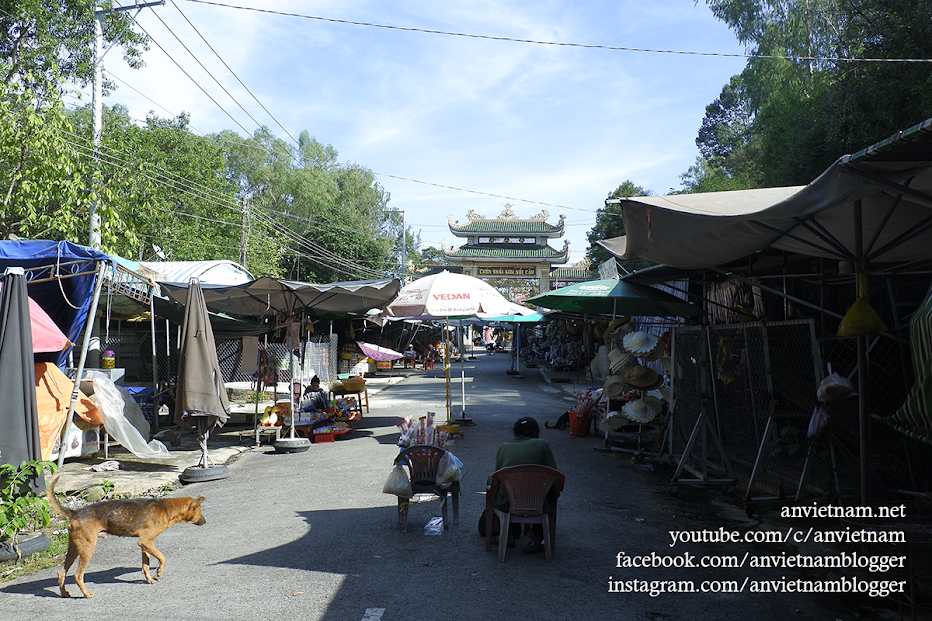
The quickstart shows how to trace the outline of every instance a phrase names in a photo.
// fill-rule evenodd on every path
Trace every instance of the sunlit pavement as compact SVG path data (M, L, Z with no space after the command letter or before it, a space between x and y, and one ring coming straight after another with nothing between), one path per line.
M522 553L523 538L500 564L495 551L487 552L476 528L484 502L484 487L498 444L511 437L510 424L526 414L552 423L576 401L563 387L546 384L535 369L524 370L520 376L509 376L510 356L477 354L465 363L466 417L476 423L446 445L465 463L459 523L439 535L425 535L423 526L440 513L439 501L419 503L410 508L408 533L399 531L396 498L380 492L398 450L396 424L403 416L446 415L444 370L406 372L406 379L369 395L371 408L350 436L297 453L279 454L266 445L250 450L236 446L227 479L187 485L172 495L205 495L205 526L175 525L155 542L168 559L165 574L159 584L145 584L139 567L140 553L135 540L112 537L100 542L85 578L97 595L90 603L59 598L54 568L0 586L0 619L92 618L96 620L153 619L458 619L675 619L702 620L870 619L873 612L841 602L831 596L794 593L708 592L660 593L669 586L722 586L766 579L813 577L813 570L712 569L687 567L618 568L619 556L716 557L789 551L791 547L750 544L689 543L671 548L670 530L732 529L740 532L785 528L787 524L751 521L738 504L705 489L685 490L677 497L670 496L669 471L660 467L655 471L599 449L601 437L572 437L565 431L543 429L567 482L560 500L554 561L546 563L542 554ZM461 367L451 368L452 417L461 417ZM620 592L637 583L655 587L653 592ZM218 446L214 455L233 446Z

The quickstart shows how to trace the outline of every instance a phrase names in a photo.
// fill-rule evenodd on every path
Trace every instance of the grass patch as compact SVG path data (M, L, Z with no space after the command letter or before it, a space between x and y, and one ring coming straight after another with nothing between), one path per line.
M50 546L44 551L16 561L0 562L0 583L24 576L32 575L42 570L60 565L64 560L68 542L68 520L58 515L52 517L49 526L41 530L50 540Z

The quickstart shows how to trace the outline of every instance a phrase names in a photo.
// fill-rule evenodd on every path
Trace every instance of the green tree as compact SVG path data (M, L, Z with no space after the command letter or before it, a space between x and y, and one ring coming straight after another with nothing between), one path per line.
M252 137L244 138L231 131L222 132L217 139L224 149L229 179L233 181L250 205L250 237L279 255L267 254L262 264L246 262L252 271L276 276L297 272L302 280L325 282L381 277L391 269L393 236L386 234L383 226L391 216L385 210L390 197L376 181L373 173L360 165L339 163L335 148L318 142L306 132L301 132L296 148L275 137L267 127L261 127Z
M12 85L0 81L0 188L2 192L2 205L0 211L0 234L4 239L12 234L22 237L57 239L87 239L90 201L100 198L105 203L109 196L109 188L102 188L95 196L91 191L91 180L94 173L88 151L74 137L72 125L59 98L42 96L18 83ZM110 229L102 232L102 238L110 242L122 234L118 222ZM100 211L106 218L115 216L105 204Z
M55 2L43 2L39 0L0 0L0 56L5 62L2 73L4 83L20 82L21 86L41 95L59 91L62 82L86 85L92 82L94 73L93 51L95 34L94 15L97 0L59 0ZM134 31L132 17L128 12L108 12L103 20L104 50L116 45L123 50L124 59L132 67L142 67L142 53L148 49L148 38ZM102 85L105 93L113 89L114 84L105 78Z
M597 265L607 261L612 255L596 242L624 235L625 231L624 221L619 204L608 204L597 211L595 226L586 233L589 244L586 256L593 264ZM631 180L626 180L607 196L607 199L614 199L652 195L651 191L636 185Z
M751 54L781 58L750 58L745 69L724 88L720 97L708 107L697 142L708 164L731 179L758 187L805 184L811 181L839 157L869 145L929 117L932 106L932 74L927 63L882 61L901 59L923 59L932 57L932 3L902 0L706 0L713 13L732 28ZM851 58L879 60L867 62L850 62Z

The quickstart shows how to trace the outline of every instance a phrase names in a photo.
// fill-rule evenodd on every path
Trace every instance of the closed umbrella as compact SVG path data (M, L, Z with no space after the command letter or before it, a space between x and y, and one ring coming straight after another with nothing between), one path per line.
M3 377L0 387L0 431L0 462L17 465L24 461L41 459L41 450L35 387L35 370L32 345L32 332L24 272L23 268L8 268L3 277L3 286L0 292L0 373ZM37 480L32 483L33 490L41 493L45 481Z
M215 427L222 426L230 415L230 406L218 360L216 346L199 280L192 278L189 283L183 328L176 391L175 423L182 427L196 427L202 455L198 465L186 469L179 477L184 481L204 481L228 477L226 466L214 466L209 458L207 443L210 433Z
M669 317L690 317L702 315L702 309L663 291L646 286L615 279L605 279L579 283L529 298L526 303L566 312L598 314Z
M397 296L386 308L387 315L396 318L431 320L444 319L449 329L449 318L461 318L504 315L513 311L515 306L493 287L484 281L468 275L452 273L445 270L440 273L424 277L410 283L399 291ZM445 369L447 421L451 422L449 347L445 351ZM465 422L465 372L462 370L463 407L461 420Z

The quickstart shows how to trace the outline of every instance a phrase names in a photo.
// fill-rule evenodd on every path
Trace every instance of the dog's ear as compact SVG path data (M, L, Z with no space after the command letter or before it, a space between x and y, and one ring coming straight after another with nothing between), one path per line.
M202 496L200 496L195 499L199 504L204 502L205 500L206 502L206 497Z

